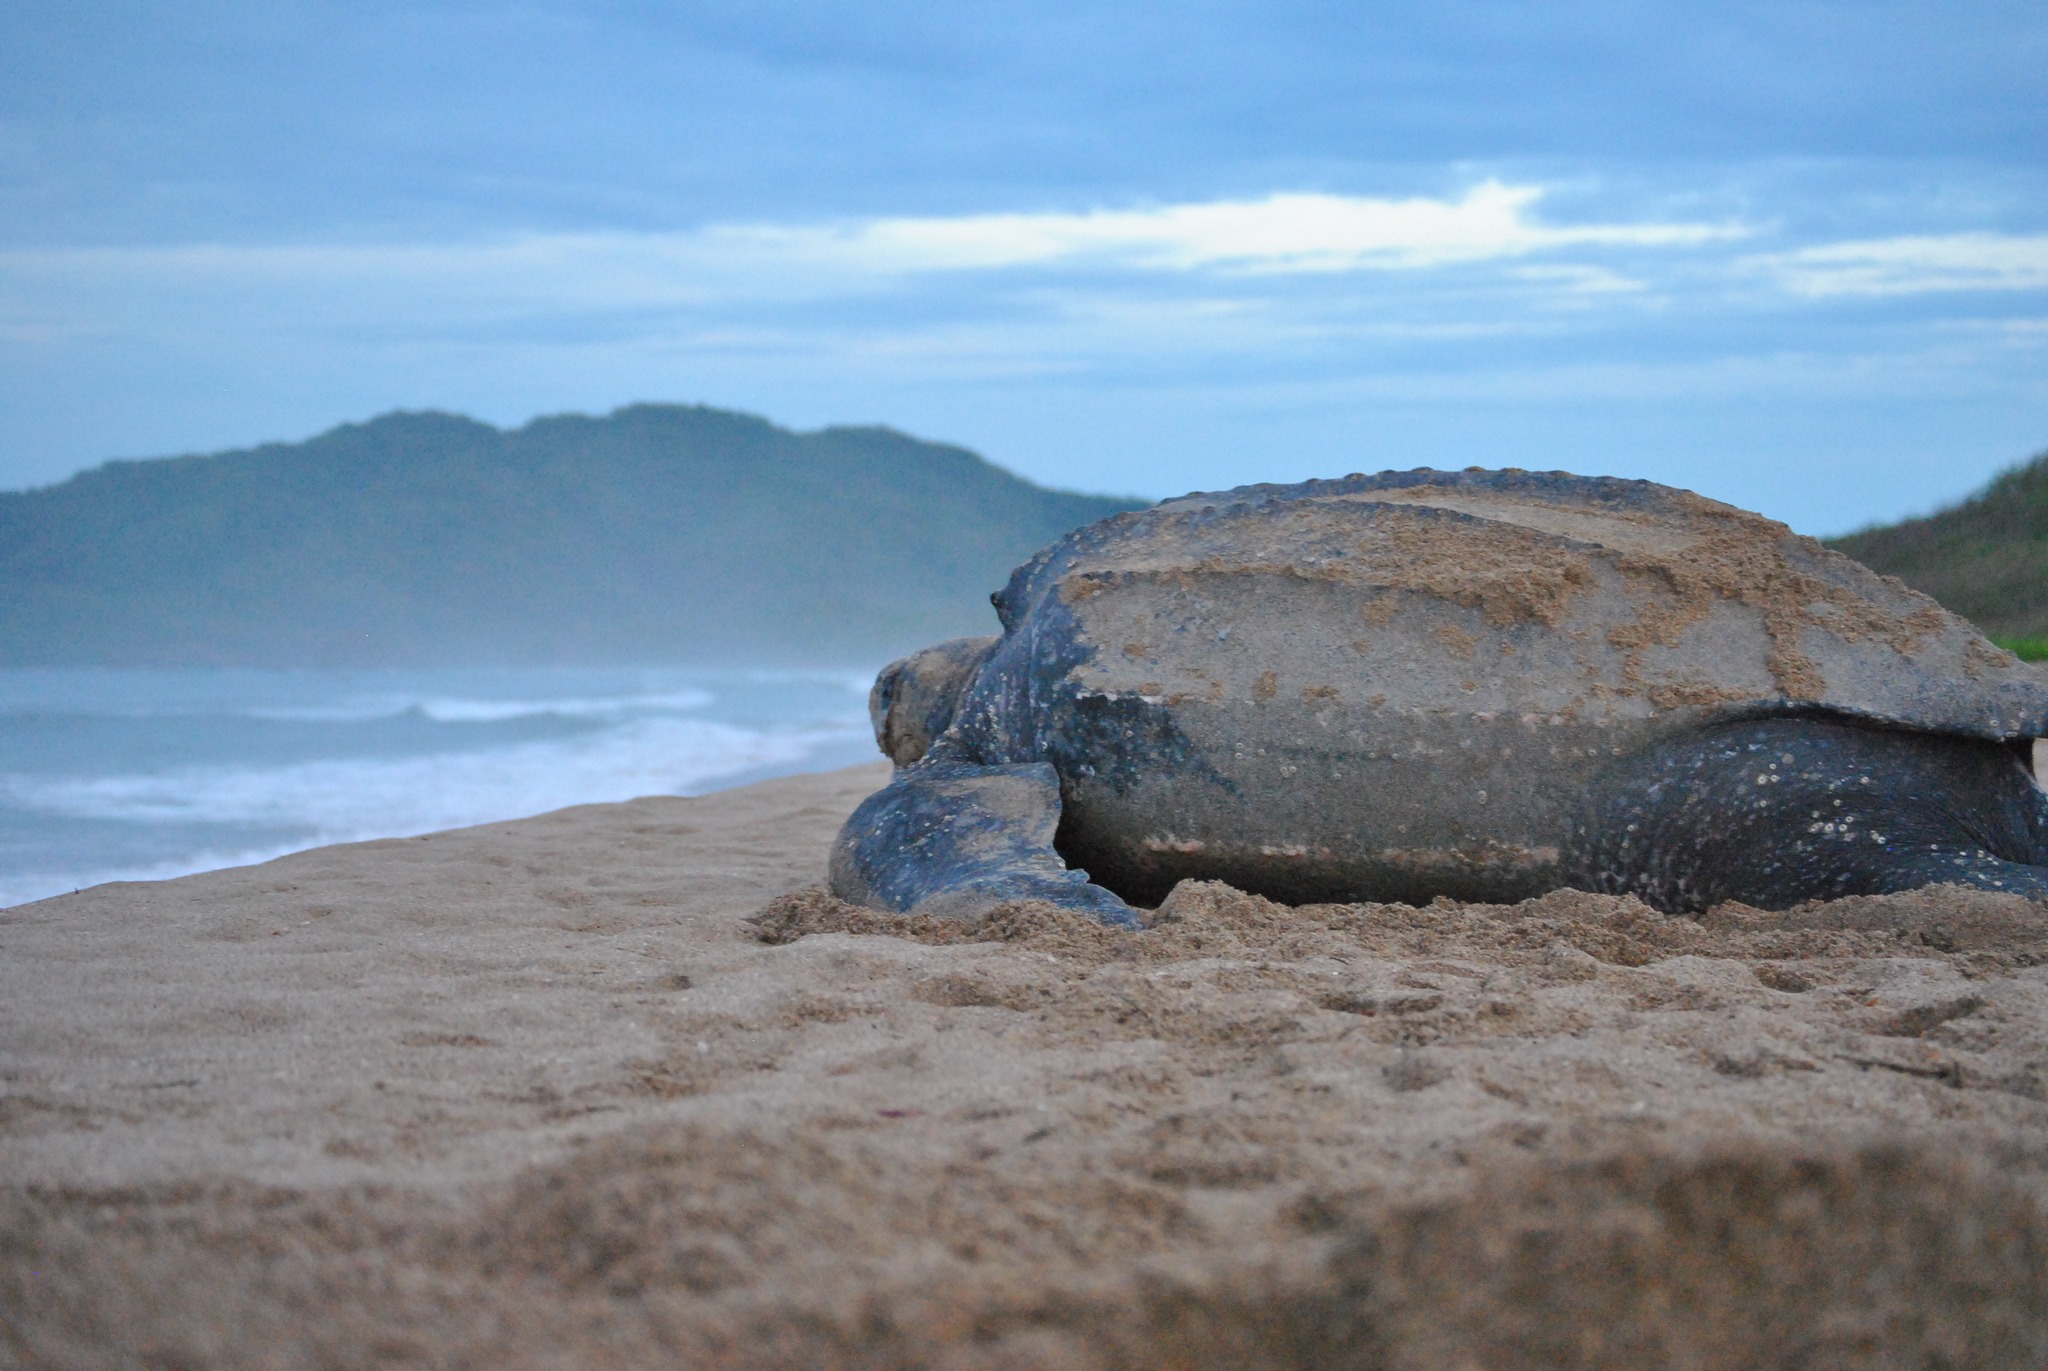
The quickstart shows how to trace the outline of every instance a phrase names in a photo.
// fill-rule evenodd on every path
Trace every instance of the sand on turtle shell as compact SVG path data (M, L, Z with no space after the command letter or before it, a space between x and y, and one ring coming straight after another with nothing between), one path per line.
M1116 934L1040 905L950 924L849 908L817 886L831 833L887 770L876 766L691 799L647 799L413 839L338 847L172 882L114 885L0 912L0 1365L97 1367L628 1366L1060 1367L2016 1367L2048 1363L2048 917L2021 898L1944 888L1766 914L1727 905L1698 920L1663 917L1633 901L1564 891L1516 906L1281 906L1214 884L1183 884L1144 933Z

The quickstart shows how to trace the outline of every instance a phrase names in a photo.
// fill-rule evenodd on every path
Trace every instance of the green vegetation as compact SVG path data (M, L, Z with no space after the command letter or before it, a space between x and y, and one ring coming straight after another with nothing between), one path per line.
M2029 660L2048 660L2048 452L1997 476L1983 491L1954 507L1925 518L1867 530L1830 541L1830 545L1881 572L1894 575L1978 624L1999 643Z
M643 405L602 417L553 416L510 432L444 413L397 413L295 443L213 455L106 464L49 489L0 493L0 665L378 665L723 662L861 662L947 636L996 630L987 597L1019 562L1065 531L1139 503L1037 488L970 453L880 428L835 428L799 435L750 416L697 407Z
M2011 651L2025 661L2036 662L2048 660L2048 638L2028 638L1995 636L1991 639L1996 645Z

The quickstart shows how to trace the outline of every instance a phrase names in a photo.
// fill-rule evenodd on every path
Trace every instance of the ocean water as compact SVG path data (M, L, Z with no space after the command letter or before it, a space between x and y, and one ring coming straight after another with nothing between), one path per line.
M872 671L509 669L421 671L0 670L0 908L115 879L157 879L262 860L309 847L522 817L569 805L655 794L692 795L782 774L835 768L878 758L864 709Z

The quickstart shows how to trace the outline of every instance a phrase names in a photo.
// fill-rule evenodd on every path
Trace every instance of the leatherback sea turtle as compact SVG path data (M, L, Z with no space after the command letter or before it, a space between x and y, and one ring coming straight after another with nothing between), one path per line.
M2033 780L2027 748L2048 729L2048 679L1927 598L1761 516L1653 483L1531 472L1419 470L1191 495L1079 529L1033 558L993 598L1005 632L931 647L883 670L870 697L878 741L899 769L847 822L832 853L831 886L842 898L890 909L969 914L1010 899L1039 898L1127 925L1182 878L1212 878L1284 901L1517 900L1563 886L1635 895L1667 911L1694 911L1729 898L1760 907L1948 882L2048 897L2048 799Z

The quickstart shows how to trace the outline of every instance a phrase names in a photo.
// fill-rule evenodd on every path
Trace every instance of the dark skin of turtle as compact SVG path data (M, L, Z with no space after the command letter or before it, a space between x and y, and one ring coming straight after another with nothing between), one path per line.
M2009 745L1950 736L1876 729L1822 718L1778 718L1716 726L1657 745L1600 773L1576 816L1575 886L1617 894L1630 893L1665 911L1698 912L1730 899L1761 909L1781 909L1814 899L1886 893L1943 882L2043 898L2048 889L2048 799L2034 781L2030 763Z
M1010 900L1042 900L1131 928L1181 879L1217 879L1288 903L1523 898L1563 886L1637 896L1666 912L1695 912L1729 899L1765 909L1946 882L2048 899L2048 799L2032 778L2030 740L2048 730L2048 684L1927 600L1761 518L1654 485L1551 474L1420 471L1194 496L1078 531L1023 567L996 599L1005 634L943 644L889 666L870 699L879 744L900 769L845 825L832 856L832 889L843 898L886 909L968 917Z

